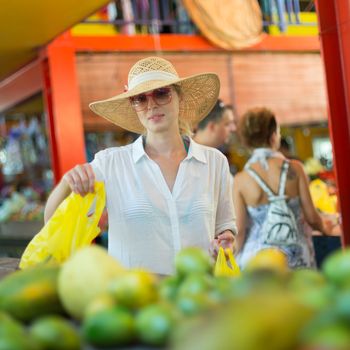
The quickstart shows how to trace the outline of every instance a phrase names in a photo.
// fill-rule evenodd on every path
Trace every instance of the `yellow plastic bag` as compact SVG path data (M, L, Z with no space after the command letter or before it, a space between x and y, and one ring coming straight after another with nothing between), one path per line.
M104 184L101 182L95 182L95 193L88 193L85 197L72 193L61 203L53 215L47 223L35 237L31 241L26 248L21 258L19 268L23 269L45 262L61 263L67 259L72 253L81 248L90 244L100 231L98 223L105 206L105 195Z
M237 263L234 258L233 253L230 249L226 248L228 249L225 250L221 247L220 246L216 262L214 269L214 276L220 276L237 277L241 275L240 269ZM225 251L226 251L226 255L228 256L228 262L225 255Z

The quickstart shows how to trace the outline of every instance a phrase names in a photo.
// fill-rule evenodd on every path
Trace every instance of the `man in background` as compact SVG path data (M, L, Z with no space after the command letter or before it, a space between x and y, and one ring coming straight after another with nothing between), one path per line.
M226 105L220 100L218 100L214 107L208 115L199 123L195 134L193 138L197 143L216 148L222 147L228 143L232 134L237 131L237 121L233 109L232 105Z

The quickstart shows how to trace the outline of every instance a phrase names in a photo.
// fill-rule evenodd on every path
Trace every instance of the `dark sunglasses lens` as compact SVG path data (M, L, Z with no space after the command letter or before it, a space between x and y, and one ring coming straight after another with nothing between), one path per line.
M153 91L153 96L157 104L161 104L160 105L168 103L171 96L171 89L169 88L160 88Z
M145 94L141 94L136 96L135 96L131 98L131 102L134 107L142 107L147 101L147 96Z

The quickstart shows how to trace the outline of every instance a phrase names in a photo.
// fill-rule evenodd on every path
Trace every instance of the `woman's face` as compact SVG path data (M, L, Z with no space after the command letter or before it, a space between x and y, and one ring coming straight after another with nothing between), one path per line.
M179 107L180 97L173 86L169 86L157 89L134 97L130 100L138 116L141 123L148 132L157 133L171 131L179 129L178 125Z

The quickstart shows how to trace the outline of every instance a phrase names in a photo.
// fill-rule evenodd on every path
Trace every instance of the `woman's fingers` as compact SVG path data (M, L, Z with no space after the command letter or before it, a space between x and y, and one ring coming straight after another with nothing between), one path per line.
M226 249L228 249L234 252L234 245L235 239L231 231L226 231L224 232L218 236L217 241L218 239L218 246L224 248L226 258L228 258L227 252Z
M81 194L84 195L90 192L91 185L90 180L89 171L87 170L88 166L87 164L83 164L85 165L80 165L76 166L76 171L79 176ZM93 180L92 182L92 187L93 185Z
M218 236L218 244L224 248L229 248L233 246L234 241L234 237L232 233L230 232L224 232Z
M94 192L94 188L95 176L92 168L90 164L85 164L81 165L78 165L66 173L63 178L65 179L72 191L79 194L83 196L90 192Z
M209 252L211 256L215 259L217 258L218 253L219 249L218 238L216 238L210 242Z
M92 166L90 164L86 164L85 170L86 170L88 178L89 178L89 192L93 193L94 191L95 175L93 171Z

